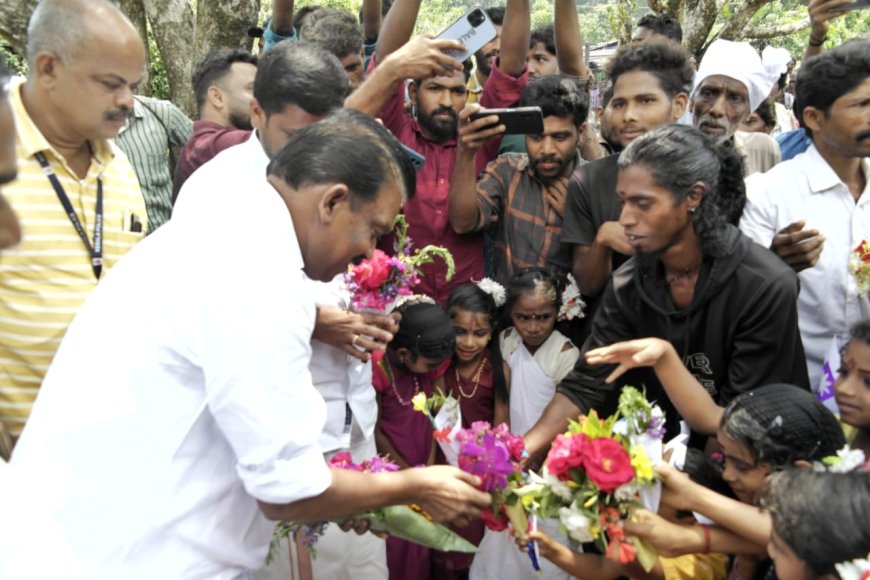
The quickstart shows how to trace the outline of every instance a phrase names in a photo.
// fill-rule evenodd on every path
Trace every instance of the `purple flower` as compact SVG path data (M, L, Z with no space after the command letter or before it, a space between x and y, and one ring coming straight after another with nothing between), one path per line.
M482 490L489 492L506 488L508 476L515 472L510 460L510 453L505 443L490 433L485 433L480 444L473 440L469 440L462 444L458 461L460 469L482 478Z
M372 473L388 472L397 471L399 466L390 462L379 456L376 456L364 461L362 464L364 471Z
M656 439L662 439L664 436L666 431L665 426L665 418L659 408L655 406L645 432L648 435Z

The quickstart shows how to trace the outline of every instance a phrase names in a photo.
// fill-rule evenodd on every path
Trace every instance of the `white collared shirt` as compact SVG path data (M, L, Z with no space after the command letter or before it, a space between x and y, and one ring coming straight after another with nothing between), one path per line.
M362 435L367 439L373 437L377 414L375 395L371 380L371 365L349 356L339 349L313 339L310 369L315 387L322 394L327 406L327 420L319 441L326 454L361 444L361 441L350 442L350 424L346 423L348 407ZM213 162L206 163L213 170L223 170L226 178L251 182L266 175L269 160L255 132L251 137L243 143L231 148L237 150L238 160L232 165L223 162L219 167L213 167ZM202 187L191 189L185 184L182 189L173 212L173 219L194 215L202 215L208 212L214 192ZM310 279L317 304L331 306L346 307L349 300L349 295L342 281L342 276L338 276L332 281L324 284ZM240 217L244 215L247 192L243 189L238 191L224 190L236 198L235 204Z
M284 504L321 494L332 482L318 441L327 415L323 399L313 386L309 370L315 304L288 209L270 184L232 171L254 161L255 150L247 143L222 152L188 179L185 195L206 192L209 203L177 216L131 251L104 279L74 320L46 377L32 415L9 466L15 482L32 502L21 525L21 553L35 554L32 546L44 543L43 528L65 556L63 577L112 578L174 578L239 579L263 564L275 523L264 518L257 501ZM54 562L43 554L23 567L30 577L53 577L40 572Z
M804 219L807 229L817 229L826 239L817 265L799 272L801 288L798 300L799 326L808 361L810 383L814 388L818 385L825 356L834 338L845 339L852 324L870 318L870 305L866 296L859 296L855 282L848 270L849 253L863 240L870 240L870 160L864 158L862 166L869 181L857 203L848 188L839 178L813 145L806 152L779 164L766 173L750 175L746 180L748 198L739 228L761 245L769 248L775 233L794 222Z

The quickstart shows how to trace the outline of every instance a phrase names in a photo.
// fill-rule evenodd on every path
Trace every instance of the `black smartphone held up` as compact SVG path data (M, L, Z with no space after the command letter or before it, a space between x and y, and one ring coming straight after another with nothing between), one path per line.
M852 10L863 10L870 9L870 0L855 0L855 1L828 9L827 12L835 13L847 11Z
M506 127L505 134L541 134L544 130L543 117L541 108L537 106L529 107L507 108L501 109L485 109L472 114L469 120L474 121L478 119L493 115L497 115L499 119L498 124L502 124Z
M463 52L450 50L446 52L461 62L466 60L497 36L498 32L484 10L479 7L475 7L461 17L437 36L438 39L448 39L455 40L463 44L467 49Z

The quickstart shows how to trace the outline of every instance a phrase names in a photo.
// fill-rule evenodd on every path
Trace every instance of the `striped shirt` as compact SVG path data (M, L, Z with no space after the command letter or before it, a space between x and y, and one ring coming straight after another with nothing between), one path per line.
M564 177L546 185L537 179L526 154L506 153L489 164L477 184L479 219L476 231L488 228L495 242L494 263L496 280L503 284L507 283L515 270L533 266L546 268L561 276L571 272L572 260L572 247L561 242L562 217L547 201L546 190L557 189L562 197L566 197L568 177ZM574 163L580 163L578 154Z
M127 156L135 171L144 197L148 215L149 233L157 228L169 219L172 211L172 196L174 167L170 167L170 147L179 152L193 134L193 122L179 109L169 101L136 96L134 103L134 114L127 126L118 136L115 141L118 146Z
M135 175L125 155L108 141L92 142L93 156L86 177L80 181L64 159L45 139L24 108L20 94L21 80L12 85L10 97L17 130L16 148L18 167L18 179L3 187L3 192L18 215L22 230L22 243L3 252L0 262L0 418L16 438L23 428L42 380L67 329L79 308L96 285L90 257L35 157L36 152L43 152L57 176L91 241L94 228L98 176L103 182L103 276L144 234L147 224L145 204ZM142 223L142 232L130 232L133 216ZM69 387L86 389L86 385L76 384Z

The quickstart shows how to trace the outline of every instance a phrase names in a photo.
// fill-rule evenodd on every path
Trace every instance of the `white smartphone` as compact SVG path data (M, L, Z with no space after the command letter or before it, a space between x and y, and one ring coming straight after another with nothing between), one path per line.
M497 37L498 33L494 25L482 8L475 7L461 17L437 36L438 39L449 39L458 41L466 47L466 51L446 51L452 56L463 62L489 42Z

